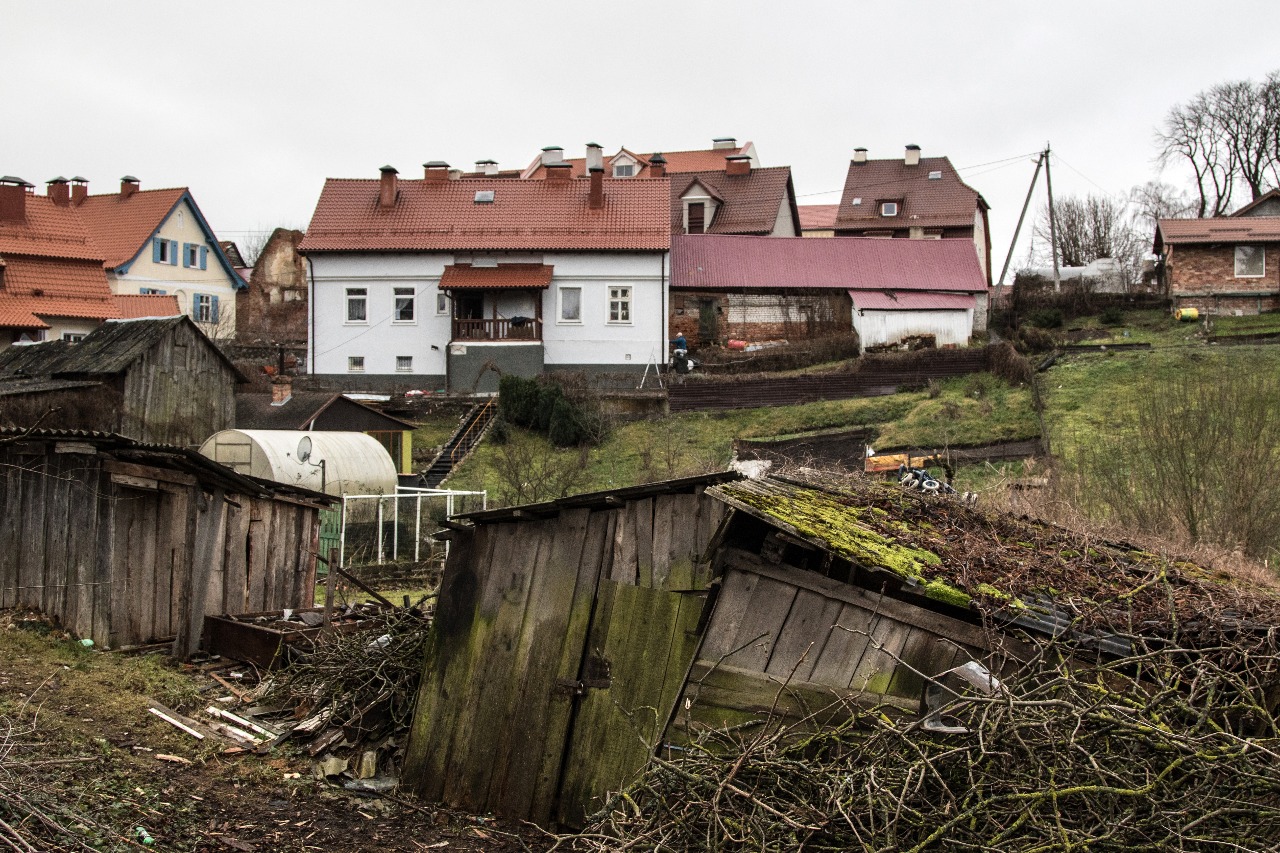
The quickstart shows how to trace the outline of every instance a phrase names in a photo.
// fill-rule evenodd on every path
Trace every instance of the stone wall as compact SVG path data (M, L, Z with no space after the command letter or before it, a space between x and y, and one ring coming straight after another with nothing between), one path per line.
M236 340L241 343L271 342L294 346L305 346L307 337L308 286L305 259L298 253L298 245L304 235L301 231L277 228L272 234L254 266L248 288L236 294Z

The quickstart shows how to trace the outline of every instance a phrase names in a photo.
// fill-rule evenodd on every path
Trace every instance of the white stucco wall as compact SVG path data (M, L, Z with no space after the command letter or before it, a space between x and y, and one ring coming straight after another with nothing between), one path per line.
M795 231L793 219L790 214L790 206L785 196L780 205L774 228L770 236L779 237L793 237L797 236Z
M935 335L937 345L968 345L973 324L973 309L925 311L883 311L869 310L861 311L854 309L853 314L853 325L859 335L862 348L896 342L913 335Z
M989 259L986 238L984 218L981 209L975 211L974 232L974 242L981 270L984 277L988 276Z
M108 271L109 285L115 294L137 294L146 289L176 296L182 312L191 316L197 293L216 296L218 300L218 322L197 324L210 337L231 337L235 329L235 281L215 257L216 247L206 236L189 204L184 200L170 214L158 231L156 236L176 243L176 264L154 262L151 241L142 247L140 254L128 267L127 272ZM184 266L185 248L188 244L205 247L206 251L205 269Z
M652 352L660 363L665 358L666 320L663 282L667 272L665 253L628 254L618 253L491 253L436 253L357 255L318 254L311 258L313 277L313 312L311 372L321 374L345 374L352 356L364 357L364 374L396 374L397 355L412 357L413 374L440 376L446 373L447 346L452 334L452 306L443 314L436 313L439 282L446 266L456 263L542 263L554 266L552 285L540 293L543 328L544 363L548 365L644 365ZM499 317L535 316L532 293L514 291L495 295ZM609 287L624 286L632 288L630 323L608 322ZM393 322L394 289L412 287L417 297L415 320L410 323ZM580 322L560 321L560 290L563 286L582 289ZM366 322L346 321L346 289L366 288ZM492 317L492 302L486 304L485 317ZM484 347L486 343L467 341L468 347Z

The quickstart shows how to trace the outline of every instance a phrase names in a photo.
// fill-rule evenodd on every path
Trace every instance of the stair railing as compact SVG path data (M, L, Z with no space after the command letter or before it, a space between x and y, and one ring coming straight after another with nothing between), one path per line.
M488 423L494 407L494 401L490 400L485 403L471 420L465 430L454 442L454 446L450 452L449 459L451 464L456 463L461 456L465 456L474 441L478 439L480 434Z

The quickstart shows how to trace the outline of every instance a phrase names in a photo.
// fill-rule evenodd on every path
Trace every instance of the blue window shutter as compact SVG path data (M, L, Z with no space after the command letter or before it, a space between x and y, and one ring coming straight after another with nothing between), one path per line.
M211 304L210 323L216 323L219 321L219 301L217 295L210 295Z
M170 264L177 265L178 261L178 241L170 241Z
M184 268L191 266L188 262L188 255L190 244L188 243L182 243L182 249L181 264Z
M207 247L201 246L199 249L199 267L202 271L207 269Z
M161 250L162 240L159 238L153 238L153 255L152 259L154 263L159 263L161 259Z

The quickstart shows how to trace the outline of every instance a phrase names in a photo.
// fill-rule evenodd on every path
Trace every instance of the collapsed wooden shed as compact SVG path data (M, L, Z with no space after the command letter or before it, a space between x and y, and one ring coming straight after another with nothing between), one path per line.
M63 430L0 432L0 608L30 605L50 615L75 634L113 648L173 640L173 655L183 657L198 647L205 616L307 606L313 603L319 511L333 500L316 492L244 476L184 448L142 443L112 434Z
M424 796L459 807L551 824L579 826L661 748L677 748L699 730L768 718L785 723L851 702L911 715L923 713L926 683L972 661L996 675L1029 652L1017 629L1052 636L1063 629L1049 610L1013 609L999 620L986 622L962 583L953 582L959 563L935 539L916 545L916 533L934 529L959 502L909 495L881 484L865 495L780 476L753 481L720 475L464 516L447 564L404 772L406 782Z

